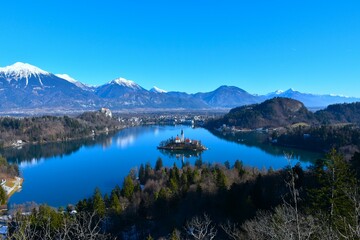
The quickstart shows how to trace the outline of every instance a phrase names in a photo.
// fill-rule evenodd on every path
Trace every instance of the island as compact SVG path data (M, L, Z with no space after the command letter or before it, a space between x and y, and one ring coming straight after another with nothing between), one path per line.
M198 140L194 140L187 138L185 138L183 129L182 131L181 129L181 134L176 136L175 138L173 137L167 140L161 142L157 148L162 150L181 151L198 151L200 152L206 150L208 149L200 143L202 142Z

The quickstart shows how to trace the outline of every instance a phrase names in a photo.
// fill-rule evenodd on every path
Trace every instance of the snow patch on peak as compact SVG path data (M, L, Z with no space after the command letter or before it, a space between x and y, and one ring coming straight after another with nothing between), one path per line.
M152 86L154 87L150 89L151 92L162 93L167 93L167 91L159 88L155 86Z
M139 85L134 82L130 80L128 80L124 78L120 77L121 78L118 78L110 82L110 83L115 84L121 85L122 86L131 88L135 89L139 89L140 87Z
M34 66L27 63L18 62L12 65L0 68L0 73L2 73L7 77L12 77L16 79L17 80L23 78L28 78L31 76L39 77L37 76L42 75L47 75L51 74L39 68Z
M67 81L84 90L91 90L94 88L89 85L85 84L84 84L78 81L71 77L67 74L55 74L55 76L56 76Z
M74 84L78 82L78 81L71 77L67 74L55 74L56 76L69 82Z
M274 93L277 95L279 95L283 93L285 91L281 90L276 90Z

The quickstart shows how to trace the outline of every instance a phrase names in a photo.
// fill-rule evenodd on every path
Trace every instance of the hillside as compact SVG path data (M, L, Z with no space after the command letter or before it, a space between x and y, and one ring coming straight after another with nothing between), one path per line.
M16 146L20 146L26 143L42 142L40 143L50 142L63 141L85 137L102 132L109 131L121 128L120 123L116 120L100 112L86 112L77 117L72 117L64 116L60 117L48 116L25 118L16 118L6 117L0 118L0 130L1 134L0 139L0 147Z
M212 128L217 128L225 124L229 126L235 126L239 128L246 128L250 129L263 128L271 128L282 127L298 123L306 123L310 124L316 121L313 113L307 110L303 103L289 98L279 98L277 97L263 102L259 104L256 104L239 107L233 109L227 114L223 118L211 121L206 126Z
M316 117L320 123L330 124L339 123L354 123L360 125L360 102L356 102L354 103L335 104L327 107L326 109L317 111L315 114Z

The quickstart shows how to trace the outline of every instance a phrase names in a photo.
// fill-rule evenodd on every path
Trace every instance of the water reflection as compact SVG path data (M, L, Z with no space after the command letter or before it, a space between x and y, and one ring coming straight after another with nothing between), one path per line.
M56 142L41 144L34 144L24 145L21 149L15 148L8 148L0 150L0 154L11 162L18 162L16 163L26 162L34 164L34 161L42 160L54 157L63 157L68 156L76 152L83 147L90 147L99 144L106 148L112 145L112 138L114 134L110 135L101 135L94 137L90 138L86 138L79 140L75 140L63 142Z
M159 126L151 126L149 127L137 127L125 129L119 132L115 137L117 146L120 148L125 149L135 144L136 140L141 136L147 134L152 134L155 136L159 135L160 130Z
M32 159L28 161L23 161L19 163L19 167L22 169L34 167L37 165L41 164L45 161L44 158L38 159L32 158L34 159Z
M92 138L60 143L51 143L40 145L28 145L19 150L13 149L6 149L2 153L6 158L19 164L22 175L25 179L22 191L12 196L10 202L16 204L32 201L39 203L46 203L52 206L65 206L69 203L75 203L84 198L92 195L95 188L99 187L103 193L109 193L117 184L121 186L123 180L130 170L148 162L154 167L157 158L162 157L164 166L171 166L175 163L179 166L185 163L194 164L199 158L205 163L223 163L228 160L231 165L238 159L243 161L244 165L267 169L271 167L278 169L284 167L287 163L283 156L284 148L276 147L265 144L261 141L261 136L235 136L231 137L215 135L204 129L181 126L147 126L124 129L114 134L98 136ZM195 152L184 152L160 151L156 148L160 142L178 134L183 129L187 138L201 140L209 149L201 153ZM315 160L314 155L304 152L293 150L295 158L307 161ZM304 166L309 165L304 162Z
M291 159L299 161L306 162L310 160L312 162L315 160L314 157L319 158L323 156L323 153L318 153L306 151L299 149L285 147L273 145L267 141L268 135L264 133L260 132L249 132L229 133L221 132L213 130L215 131L210 131L213 135L221 139L239 144L250 147L255 147L260 149L267 153L277 157L281 157L287 154L291 155Z
M92 147L97 145L101 146L104 151L115 144L119 149L126 149L137 144L136 141L143 135L152 135L156 137L163 134L162 130L166 129L166 127L161 128L160 126L152 126L150 127L140 127L128 128L115 133L105 134L89 138L64 142L60 142L31 145L25 145L20 148L8 148L0 150L0 154L11 162L16 162L22 166L27 167L35 164L39 161L43 161L50 158L57 157L63 157L70 156L84 147ZM255 147L273 156L279 157L284 156L284 153L290 153L293 159L300 161L309 161L309 159L314 159L314 153L277 146L273 146L266 141L267 135L265 134L255 132L235 133L224 133L216 131L209 131L214 137L230 142L249 147ZM176 151L158 150L161 154L170 158L178 159L187 158L185 159L198 158L202 155L198 152ZM202 128L201 131L209 132ZM323 156L319 152L318 157Z
M130 136L122 137L123 138L119 137L118 137L116 141L117 146L121 148L126 148L134 143L136 138L135 137L134 135L128 135Z
M201 156L202 152L190 151L172 150L167 150L159 149L159 153L160 152L165 155L172 158L180 159L187 158L187 159L195 157L196 158L202 157Z
M97 145L102 146L103 151L109 148L113 145L114 141L118 147L122 149L125 149L134 144L138 138L145 134L152 133L156 136L160 133L159 127L147 127L141 128L137 127L124 129L115 133L109 133L81 139L62 142L56 142L40 144L34 144L24 145L20 148L10 148L0 149L0 154L6 158L10 162L24 163L23 166L34 165L38 161L56 157L64 157L69 156L77 152L83 147L92 147Z

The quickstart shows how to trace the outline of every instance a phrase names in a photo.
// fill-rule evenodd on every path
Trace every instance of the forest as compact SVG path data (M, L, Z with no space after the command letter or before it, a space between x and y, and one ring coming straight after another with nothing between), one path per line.
M64 141L81 138L93 135L101 132L117 130L123 127L120 123L113 118L108 117L104 114L100 112L86 112L76 117L63 116L59 117L52 116L32 117L19 118L5 117L0 117L0 147L9 147L19 140L23 143L39 143Z
M154 167L148 163L132 170L125 179L122 186L117 186L108 194L103 195L99 189L95 189L93 196L80 201L74 206L70 205L65 208L54 209L44 205L36 206L29 215L17 214L10 225L10 239L320 239L360 239L360 224L359 220L360 202L359 187L360 153L356 153L349 162L333 149L322 159L318 159L310 169L304 169L298 164L289 162L289 167L276 171L244 167L239 159L232 167L227 161L222 164L207 164L198 159L193 166L187 163L180 166L164 167L160 157Z
M316 151L321 151L326 152L333 148L337 149L348 159L356 152L360 151L360 130L359 126L352 124L346 124L344 125L331 125L309 126L300 126L293 128L289 128L285 133L281 133L273 132L271 137L276 140L276 144L284 146L294 147Z

